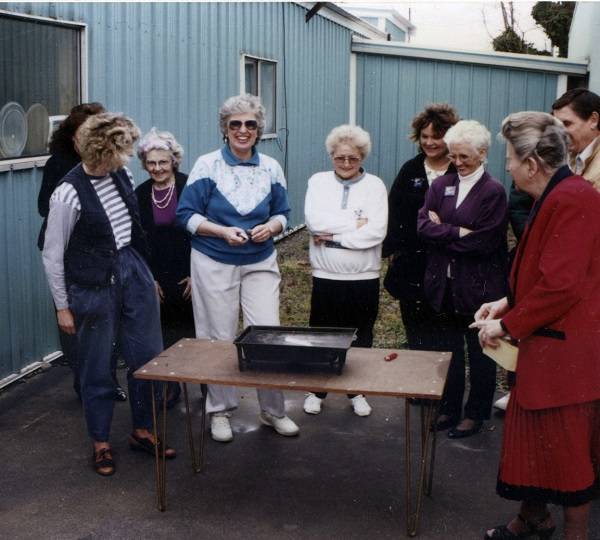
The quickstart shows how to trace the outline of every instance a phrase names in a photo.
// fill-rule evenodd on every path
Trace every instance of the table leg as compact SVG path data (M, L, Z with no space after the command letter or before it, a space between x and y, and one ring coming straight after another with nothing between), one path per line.
M432 442L435 443L435 434L432 435L429 428L433 420L436 407L435 402L428 400L421 405L422 409L421 414L421 451L416 498L413 511L413 503L411 493L411 487L412 483L411 474L411 419L410 406L407 399L405 402L405 426L406 448L406 495L407 517L407 536L412 537L417 535L419 525L423 493L426 489L430 490L431 486L431 477L433 473L433 453ZM431 461L428 460L431 451ZM427 477L427 472L429 468L429 477ZM428 486L426 488L426 477Z
M201 421L200 444L200 465L199 472L203 469L204 465L205 447L206 418L206 412L207 388L207 384L201 384Z
M163 409L162 430L163 434L162 441L162 456L159 455L158 445L155 444L155 481L157 497L157 508L161 511L165 511L166 507L166 461L165 457L166 445L166 399L163 399ZM153 380L151 384L152 402L153 428L154 441L158 441L160 439L158 431L158 425L157 408L155 392L155 384ZM162 384L163 396L166 396L167 384L166 382Z
M431 455L429 465L429 473L425 490L425 494L430 497L432 493L432 487L437 443L437 420L439 412L439 401L429 403L432 408L430 413L431 419L430 425L434 428L431 433Z
M196 454L190 410L187 384L183 382L184 397L186 412L186 421L188 438L192 460L193 473L199 473L202 471L204 463L204 447L206 420L206 405L207 387L205 384L201 384L201 398L200 402L201 408L201 427L199 439L199 455Z

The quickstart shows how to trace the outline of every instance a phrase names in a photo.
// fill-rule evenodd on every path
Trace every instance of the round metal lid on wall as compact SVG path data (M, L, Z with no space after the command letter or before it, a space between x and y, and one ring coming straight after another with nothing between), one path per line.
M25 112L22 106L16 102L7 102L0 110L0 156L6 158L21 156L27 141L27 120Z
M49 129L49 117L47 109L41 103L35 103L28 109L26 114L27 124L27 137L24 154L27 155L38 155L46 153L47 149Z

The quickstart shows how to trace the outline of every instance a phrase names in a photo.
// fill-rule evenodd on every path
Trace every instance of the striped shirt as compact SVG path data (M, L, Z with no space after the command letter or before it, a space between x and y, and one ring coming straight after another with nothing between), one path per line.
M132 222L126 206L117 189L111 176L109 175L103 178L90 177L91 183L99 197L101 204L109 219L115 240L116 245L118 250L131 244L131 238ZM77 222L81 211L81 205L75 188L69 183L63 183L58 186L50 199L51 203L59 201L72 208L77 214L75 219L73 225Z

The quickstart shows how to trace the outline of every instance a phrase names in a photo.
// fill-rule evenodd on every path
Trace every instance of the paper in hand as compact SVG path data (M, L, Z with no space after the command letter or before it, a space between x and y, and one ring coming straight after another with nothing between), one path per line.
M495 361L495 362L508 371L516 371L518 352L518 348L504 339L498 339L499 346L496 348L492 348L487 346L483 348L483 352Z

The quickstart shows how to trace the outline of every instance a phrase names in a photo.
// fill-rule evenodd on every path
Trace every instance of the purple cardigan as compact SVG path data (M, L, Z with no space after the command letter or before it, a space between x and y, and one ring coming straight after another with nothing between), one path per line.
M424 206L419 210L417 227L419 236L427 243L427 264L424 282L425 296L432 307L437 311L441 311L449 265L452 274L451 284L454 308L458 313L473 314L483 303L501 298L506 294L507 280L507 200L505 191L501 183L485 172L481 179L474 185L460 206L456 208L459 178L456 173L445 175L436 179L427 193ZM428 214L431 209L437 213L443 223L436 224L430 220ZM474 231L461 238L458 231L461 226Z

